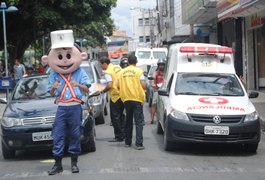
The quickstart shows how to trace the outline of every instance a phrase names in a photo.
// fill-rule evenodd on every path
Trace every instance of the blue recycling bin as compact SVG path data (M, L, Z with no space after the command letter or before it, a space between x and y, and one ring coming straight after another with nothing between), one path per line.
M12 77L0 77L0 89L12 89Z

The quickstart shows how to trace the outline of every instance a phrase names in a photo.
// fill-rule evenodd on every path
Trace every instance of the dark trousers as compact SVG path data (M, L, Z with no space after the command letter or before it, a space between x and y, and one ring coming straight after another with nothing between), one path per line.
M138 145L143 145L143 132L144 120L143 107L142 103L134 101L125 101L124 104L126 111L126 115L125 134L125 144L129 145L132 143L133 125L133 119L134 117L136 128L136 140L135 144Z
M123 112L124 110L124 105L120 98L119 100L118 100L114 103L110 98L110 114L111 120L114 130L114 134L116 139L124 139L124 134L125 120L125 116Z
M52 135L53 139L53 149L52 151L54 156L63 156L65 144L65 138L68 134L69 136L69 143L68 152L71 154L80 154L81 150L80 141L81 126L82 118L82 109L81 105L76 105L72 106L58 106L58 108L56 114L55 121L53 125Z

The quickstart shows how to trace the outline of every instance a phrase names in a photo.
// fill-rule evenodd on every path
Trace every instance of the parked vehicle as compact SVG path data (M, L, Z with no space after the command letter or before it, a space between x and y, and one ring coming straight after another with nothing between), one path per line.
M177 147L181 143L221 143L240 144L247 152L256 152L260 139L260 120L257 111L249 99L257 97L259 93L255 92L247 93L240 79L236 74L234 66L233 49L228 47L210 44L194 43L181 43L172 45L169 51L165 77L165 82L158 92L159 94L157 106L157 116L159 121L157 124L157 134L164 134L164 146L165 150L171 150Z
M92 84L92 85L89 90L92 91L99 91L103 89L106 85L106 81L97 70L97 69L95 66L94 62L83 61L80 67L84 69L89 77ZM104 115L107 115L107 93L103 93L98 96L94 97L93 104L94 108L93 112L95 119L95 121L96 125L105 123L105 119Z
M167 54L168 52L167 48L148 48L138 47L135 52L135 56L136 56L138 61L136 65L140 68L144 70L145 72L149 72L148 71L151 66L151 65L156 64L159 59L166 59Z
M146 99L148 103L149 107L153 106L152 105L153 93L153 89L151 83L151 82L153 79L153 74L157 69L158 65L157 67L157 64L155 64L151 66L148 72L147 77L148 81L147 79L146 95Z
M51 137L52 126L54 122L57 106L54 102L55 99L47 92L48 75L35 75L22 78L15 87L8 104L6 106L1 121L1 132L2 154L5 159L11 158L15 157L16 151L21 150L35 150L52 149L52 135ZM83 129L81 135L81 142L82 152L92 152L96 151L95 136L95 122L93 117L89 112L85 103L83 106L83 116L82 125ZM5 103L7 102L2 100L1 103Z

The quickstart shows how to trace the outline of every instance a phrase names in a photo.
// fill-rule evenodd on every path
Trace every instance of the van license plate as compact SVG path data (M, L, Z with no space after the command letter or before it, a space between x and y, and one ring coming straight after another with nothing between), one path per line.
M204 129L204 134L209 135L229 135L229 127L227 126L205 126Z
M48 132L43 132L33 133L32 136L32 140L35 141L43 141L52 140L51 131L46 131Z

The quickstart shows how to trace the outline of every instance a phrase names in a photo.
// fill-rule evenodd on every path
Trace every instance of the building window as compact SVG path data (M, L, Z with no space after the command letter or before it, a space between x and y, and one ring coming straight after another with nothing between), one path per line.
M149 18L145 18L145 26L149 26L150 24Z
M150 42L151 40L150 41L150 36L146 36L146 42Z
M138 20L138 26L143 26L143 19L141 18L139 19Z
M144 37L143 36L139 36L139 42L144 42Z

